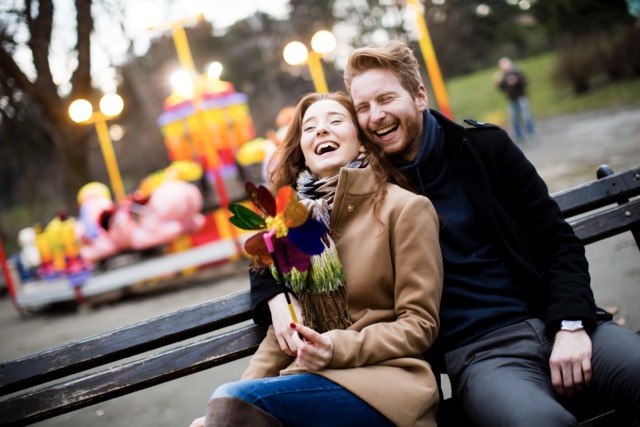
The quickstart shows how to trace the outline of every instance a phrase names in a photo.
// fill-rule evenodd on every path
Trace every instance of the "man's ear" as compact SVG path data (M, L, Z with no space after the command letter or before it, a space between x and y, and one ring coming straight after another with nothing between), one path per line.
M420 112L425 111L428 107L428 99L424 85L421 84L418 89L418 92L415 98L416 107L417 107Z

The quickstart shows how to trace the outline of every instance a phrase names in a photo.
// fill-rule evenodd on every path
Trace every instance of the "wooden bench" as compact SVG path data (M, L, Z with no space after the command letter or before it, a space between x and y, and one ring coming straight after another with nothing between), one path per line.
M24 426L191 374L253 354L264 335L264 330L250 322L251 308L249 292L245 291L200 304L112 331L70 343L22 358L2 363L0 369L0 426ZM640 187L640 167L625 172L617 173L553 195L581 239L587 244L631 230L640 248ZM602 425L593 420L586 420L583 425ZM206 334L206 338L196 341L192 339ZM606 174L606 168L601 168L601 174Z

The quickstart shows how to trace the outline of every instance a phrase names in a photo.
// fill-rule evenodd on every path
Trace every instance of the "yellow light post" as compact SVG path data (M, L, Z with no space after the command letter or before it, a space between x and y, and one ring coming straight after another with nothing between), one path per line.
M413 9L416 19L419 31L419 43L421 50L433 88L440 111L449 118L453 118L448 97L436 56L424 17L420 9L419 0L407 0L408 5Z
M325 30L315 32L311 40L312 49L310 52L305 45L298 41L293 41L286 45L283 52L283 56L286 62L290 65L299 65L307 63L311 74L315 89L318 93L328 93L328 88L324 74L322 69L321 58L328 53L332 52L336 46L336 40L332 33Z
M120 96L116 94L107 94L102 97L99 104L100 111L94 112L91 104L89 101L82 99L75 100L70 104L68 112L71 119L75 122L81 124L94 124L97 134L111 184L116 200L120 201L124 199L126 195L117 163L112 143L107 126L106 121L117 116L121 113L124 106L124 102Z

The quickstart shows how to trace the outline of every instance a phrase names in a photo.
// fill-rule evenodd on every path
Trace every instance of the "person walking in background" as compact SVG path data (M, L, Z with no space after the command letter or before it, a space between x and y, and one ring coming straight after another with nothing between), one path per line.
M534 123L529 99L526 93L527 84L527 80L525 76L513 63L509 58L503 57L497 62L500 69L495 78L498 88L506 94L509 102L509 113L511 124L511 129L514 134L516 141L523 141L525 138L530 139L534 138Z

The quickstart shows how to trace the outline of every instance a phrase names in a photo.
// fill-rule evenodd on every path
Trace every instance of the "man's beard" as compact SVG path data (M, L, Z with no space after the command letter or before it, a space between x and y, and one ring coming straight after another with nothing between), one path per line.
M394 162L405 163L412 162L419 152L422 138L423 124L422 112L417 111L412 121L408 119L402 124L405 130L404 135L405 140L397 144L396 145L396 149L391 152L385 152L389 158Z

